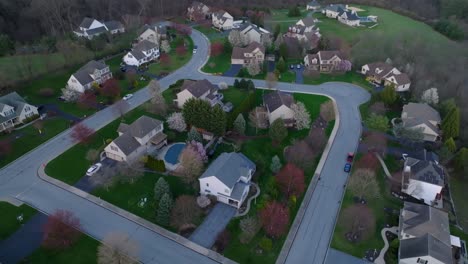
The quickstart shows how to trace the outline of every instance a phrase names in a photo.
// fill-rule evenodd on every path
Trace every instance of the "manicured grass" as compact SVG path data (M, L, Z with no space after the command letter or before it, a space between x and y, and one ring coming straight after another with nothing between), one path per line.
M31 125L17 131L15 131L11 134L0 135L0 141L5 139L10 141L12 148L12 152L5 156L1 157L0 162L0 167L2 167L13 161L53 137L69 127L70 123L68 121L58 117L52 117L54 118L44 120L44 127L42 130L42 134L40 134L38 130ZM16 139L16 137L20 137Z
M194 29L199 31L210 39L210 40L221 39L225 37L222 32L216 30L210 26L211 27L205 27L198 25L200 26L195 26Z
M231 66L231 54L223 52L223 53L217 56L210 56L209 59L206 64L202 67L202 71L206 73L212 73L221 74L227 71Z
M194 45L192 40L189 36L184 38L186 45L186 53L181 56L177 55L176 48L174 41L170 44L171 46L171 50L168 54L170 58L170 63L168 66L164 66L159 62L151 64L149 68L148 72L158 75L164 72L171 72L181 67L187 63L191 59Z
M46 249L42 247L34 251L31 255L24 259L21 263L26 264L26 263L43 264L59 264L63 263L74 264L80 264L84 263L89 264L97 263L97 250L100 243L87 235L83 235L71 248L64 250L59 251L51 250Z
M463 177L460 173L450 172L450 189L452 197L456 210L457 220L464 230L468 230L468 207L466 190L468 189L468 180Z
M229 88L225 90L221 90L221 92L224 96L224 97L223 101L227 102L231 102L233 104L234 108L240 105L245 98L246 94L246 91L235 88L233 86L229 86Z
M319 78L314 78L306 76L304 76L304 84L311 84L315 85L327 82L346 82L354 84L362 87L372 92L373 86L368 83L363 76L358 74L354 72L346 72L348 73L338 75L328 74L320 74Z
M289 10L287 9L276 9L271 11L270 19L266 19L267 23L271 18L271 21L278 21L287 20L296 21L306 16L308 12L304 7L300 7L301 15L302 16L293 17L289 17L288 14Z
M280 74L280 77L278 81L283 82L289 82L287 83L295 82L296 78L296 73L293 71L288 70Z
M6 202L0 202L0 211L2 216L0 219L0 241L1 241L7 238L21 227L23 223L29 220L37 211L25 204L21 205L22 206L17 207ZM20 223L16 218L21 215L23 215L23 221Z

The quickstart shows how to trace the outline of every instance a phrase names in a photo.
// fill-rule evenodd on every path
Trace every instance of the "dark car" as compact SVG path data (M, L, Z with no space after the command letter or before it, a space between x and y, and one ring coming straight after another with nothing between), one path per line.
M292 63L290 66L290 69L294 69L294 65Z
M344 167L344 171L348 173L350 172L351 168L351 164L350 163L346 163Z
M347 159L346 159L348 163L352 163L352 162L354 158L354 153L351 152L347 154Z

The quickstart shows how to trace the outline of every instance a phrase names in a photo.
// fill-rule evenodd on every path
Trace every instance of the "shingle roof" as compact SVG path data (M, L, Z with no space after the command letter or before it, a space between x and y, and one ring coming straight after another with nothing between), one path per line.
M343 16L341 15L346 14L347 20L352 20L350 21L356 20L360 20L360 19L356 14L355 12L348 10L340 9L339 14L339 16Z
M335 55L341 58L341 52L336 50L332 50L334 51L320 51L319 50L318 55L320 59L321 60L328 60L332 59Z
M452 250L450 246L442 242L433 236L429 234L424 235L416 238L406 239L400 241L400 252L399 250L400 259L414 258L421 257L431 256L436 259L437 259L443 263L452 263Z
M393 76L395 79L397 84L400 85L407 84L411 82L409 77L406 73L402 73L400 74L392 74L386 77L387 78L389 78Z
M255 41L252 41L248 46L244 48L238 47L234 47L233 51L232 52L232 59L244 59L247 58L243 55L246 53L251 53L256 49L258 48L264 55L265 51L265 47L259 43Z
M106 27L102 26L100 27L88 30L85 32L89 35L93 35L100 34L106 32L107 32L107 31Z
M198 98L204 94L209 91L213 92L218 89L218 87L214 85L206 79L202 79L204 80L192 81L188 80L184 81L180 91L187 90L195 97Z
M425 103L409 103L403 106L402 117L403 122L405 127L412 127L424 124L434 131L436 132L440 131L438 127L429 121L433 121L440 125L441 119L439 113L432 107Z
M312 17L307 17L300 20L301 21L302 21L305 27L307 27L314 26L315 24L315 19Z
M114 140L113 141L125 155L129 155L141 146L139 142L133 137L129 134L128 133L124 133L118 137Z
M444 177L444 173L442 168L437 164L435 162L423 160L419 160L412 158L408 158L405 163L405 166L409 166L411 169L411 171L409 179L411 179L429 183L440 186L445 186Z
M102 70L109 66L105 65L107 64L93 60L92 60L83 66L76 72L72 75L78 80L78 82L83 85L93 82L94 80L91 76L92 73L96 70Z
M294 99L293 98L290 94L278 91L274 91L276 92L271 92L264 95L263 98L264 103L270 112L274 111L283 105L290 107L294 103Z
M147 116L142 116L132 123L133 124L128 125L124 123L121 123L117 131L124 134L121 135L113 141L124 153L126 155L131 153L142 145L134 138L142 138L147 135L153 130L158 128L162 123L161 121Z
M316 63L315 64L319 65L320 62L317 54L307 54L306 56L309 63L309 64L313 64L313 59L316 59Z
M244 22L240 27L239 29L242 33L246 34L251 31L255 31L259 33L260 34L269 34L269 32L265 29L261 28L256 25L249 22Z
M339 11L344 10L347 8L344 5L340 4L331 4L324 9L336 12L341 12Z
M121 22L113 20L109 21L108 21L104 23L108 29L109 31L123 28L123 24Z
M146 57L146 55L142 52L145 51L145 52L147 51L154 48L158 48L156 44L145 39L141 41L129 52L138 60L140 60Z
M82 27L87 29L88 28L89 28L94 21L96 19L88 18L90 17L87 17L83 18L83 19L79 27Z
M394 67L384 62L376 62L372 63L366 64L369 68L369 71L365 74L368 75L374 75L379 78L382 78L388 74Z
M316 1L312 1L307 4L309 6L320 6L320 4Z
M213 161L203 174L199 178L205 178L213 176L217 178L230 189L234 187L239 180L241 176L247 176L248 171L256 168L255 164L244 155L241 153L229 152L231 153L223 152L217 159Z
M0 107L0 110L4 110L2 109L7 105L13 107L15 111L14 115L10 115L6 117L0 116L0 122L3 122L11 119L15 117L19 116L23 109L27 104L27 103L19 94L15 92L10 93L0 97L0 105L3 105L3 107Z

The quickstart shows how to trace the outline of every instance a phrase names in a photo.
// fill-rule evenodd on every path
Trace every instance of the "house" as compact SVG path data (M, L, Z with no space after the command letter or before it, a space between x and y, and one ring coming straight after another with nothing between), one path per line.
M166 145L167 145L167 137L163 132L163 122L159 120L146 116L142 116L129 125L121 122L117 130L119 136L108 145L104 149L106 157L121 162L133 162L143 155L145 155L150 151L154 149L159 149Z
M322 9L322 13L328 17L331 18L337 18L342 10L348 10L348 5L336 4L331 4L326 7Z
M72 89L81 93L85 92L85 90L90 89L94 84L98 85L102 84L109 79L112 78L112 73L110 70L109 66L102 62L93 60L82 66L76 73L72 74L67 82L67 88Z
M396 68L387 63L381 62L372 63L363 65L361 69L361 73L366 76L369 81L377 84L386 86L390 85L394 86L397 92L401 92L408 91L410 87L411 82L407 74L401 72Z
M131 66L136 66L138 67L144 64L159 58L160 54L159 48L156 44L145 39L140 42L132 48L132 50L125 55L123 59L124 63Z
M308 69L322 72L327 73L339 70L339 65L344 59L340 51L320 51L316 54L307 54L304 58L304 64Z
M204 4L200 2L196 1L193 1L191 5L188 7L187 12L187 18L192 21L197 21L202 19L206 19L211 13L210 12L210 8Z
M408 156L405 160L402 175L402 192L407 194L419 200L422 200L425 204L441 208L442 206L442 190L445 185L444 169L436 162L424 160L419 160Z
M268 118L270 125L277 119L282 118L286 126L293 126L295 122L294 117L294 111L290 108L294 104L294 100L291 94L278 91L268 93L263 96L263 102L268 114Z
M244 48L238 47L234 47L232 53L231 60L231 64L236 65L234 64L239 64L245 66L246 66L253 63L257 63L261 65L263 64L265 57L265 47L259 43L257 42L251 42L248 46Z
M221 11L214 12L212 15L212 26L220 30L228 30L233 28L233 16L231 15L227 12L223 10L219 10Z
M232 206L239 209L249 193L251 179L256 169L255 164L244 155L242 153L230 152L231 153L224 152L215 160L209 166L199 179L200 187L200 194L205 195L212 195L216 196L218 201Z
M307 2L306 9L307 10L312 10L314 11L319 9L320 8L320 4L315 0L312 1L308 3Z
M405 202L403 208L400 213L399 226L399 236L400 244L398 256L400 264L448 264L455 263L452 249L460 246L452 243L460 240L459 238L450 235L449 219L447 213L438 209L425 205Z
M315 23L317 21L312 17L307 17L300 20L294 25L288 27L288 30L284 37L296 38L306 50L310 50L315 49L318 45L321 35L318 28Z
M74 34L79 37L84 37L88 39L91 39L101 34L108 32L111 34L123 33L125 30L123 24L117 21L113 21L101 22L95 19L91 18L85 17L79 26L78 29L74 30Z
M238 29L241 34L247 39L249 44L253 42L257 42L262 44L271 39L271 35L269 31L263 28L249 22L245 22Z
M26 123L31 119L39 115L37 107L27 103L20 95L15 92L10 93L0 97L0 132L12 129L16 126L21 124Z
M426 141L435 142L440 140L441 130L440 131L441 118L438 112L432 107L425 103L409 103L403 106L401 117L403 127L407 129L421 129L424 137L423 139Z
M146 40L155 44L159 47L160 43L161 40L166 38L166 36L167 30L165 26L157 24L145 24L140 31L141 32L138 37L136 42L142 42L140 41Z
M356 11L352 10L347 10L341 9L337 17L338 21L349 26L359 26L360 24L360 18L357 16Z
M180 108L182 108L186 101L192 98L202 99L208 101L212 107L216 105L216 104L220 104L223 98L223 94L218 92L219 88L204 78L203 80L194 81L190 80L185 80L181 88L181 90L177 95L177 99L174 100L175 104Z

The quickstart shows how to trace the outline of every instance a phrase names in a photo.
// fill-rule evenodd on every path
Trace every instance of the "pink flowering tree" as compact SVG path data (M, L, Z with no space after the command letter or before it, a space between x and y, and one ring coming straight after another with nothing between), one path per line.
M203 162L205 163L208 161L208 157L206 153L206 151L202 143L201 143L197 141L193 140L189 142L188 147L190 148L198 154Z
M352 63L348 60L342 60L337 66L339 71L341 71L346 72L351 71L352 67Z

